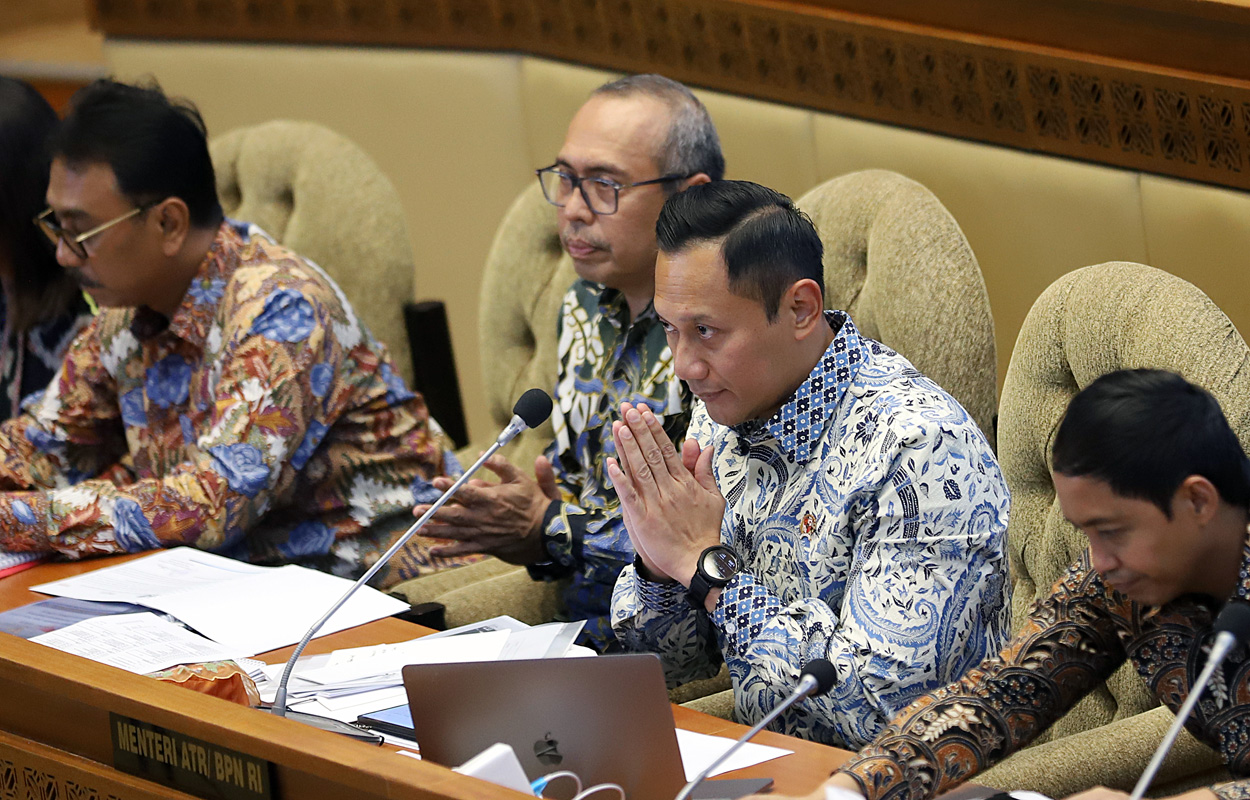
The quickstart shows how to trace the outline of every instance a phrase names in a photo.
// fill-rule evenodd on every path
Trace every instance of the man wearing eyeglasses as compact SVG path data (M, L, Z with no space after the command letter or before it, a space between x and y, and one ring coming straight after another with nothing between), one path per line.
M99 80L75 94L70 112L53 138L47 210L35 220L56 247L57 260L75 275L102 310L72 346L51 385L18 416L0 427L0 550L58 554L69 559L187 544L259 563L297 562L345 575L361 575L407 526L410 503L434 494L429 480L445 473L446 453L421 398L406 388L386 353L325 274L254 227L223 219L202 120L192 107L169 100L159 89ZM424 541L404 553L379 581L385 584L457 562L430 556Z
M693 185L721 179L725 168L718 137L705 108L685 86L655 74L622 78L597 88L575 116L554 164L536 171L546 198L555 208L561 242L579 277L565 296L558 328L559 375L555 393L555 442L535 464L536 478L498 458L487 465L501 477L499 485L466 485L455 503L443 507L427 530L433 535L458 540L433 552L448 555L487 552L512 563L527 564L534 579L571 578L563 597L567 618L588 621L579 641L604 651L615 642L607 616L616 576L634 557L603 462L613 451L611 428L622 402L645 404L660 418L674 442L683 438L689 417L689 392L675 374L664 332L651 305L656 254L655 223L666 198ZM451 485L438 478L434 486Z

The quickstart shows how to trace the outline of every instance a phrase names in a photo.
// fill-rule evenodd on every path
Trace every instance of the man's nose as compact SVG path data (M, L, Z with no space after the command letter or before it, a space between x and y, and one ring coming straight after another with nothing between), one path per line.
M71 269L81 267L84 261L67 243L64 238L58 237L55 248L55 256L57 261L62 267Z
M674 364L675 373L679 379L686 381L699 381L707 376L708 372L706 363L694 348L679 341L673 346Z
M562 215L569 220L575 220L588 224L594 220L595 213L586 200L582 190L580 186L571 192L564 205L560 210Z
M1091 541L1090 547L1091 559L1091 565L1094 570L1104 575L1116 569L1120 564L1119 560L1111 549L1105 546Z

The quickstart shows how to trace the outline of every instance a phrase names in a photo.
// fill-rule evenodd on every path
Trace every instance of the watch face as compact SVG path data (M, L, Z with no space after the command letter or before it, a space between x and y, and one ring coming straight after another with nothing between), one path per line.
M735 575L739 569L739 561L735 553L727 548L717 548L708 553L705 557L703 563L703 569L707 574L715 579L727 581Z

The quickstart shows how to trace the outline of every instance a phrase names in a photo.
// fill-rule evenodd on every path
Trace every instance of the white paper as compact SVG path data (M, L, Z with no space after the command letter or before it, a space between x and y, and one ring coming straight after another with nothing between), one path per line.
M264 568L262 573L241 576L225 582L204 584L182 591L145 598L141 604L166 612L202 634L228 646L241 655L248 656L297 643L307 631L352 585L352 581L294 565L275 568ZM393 615L409 608L408 604L365 585L330 618L317 635L322 636Z
M301 679L328 686L338 685L376 676L392 675L394 684L401 682L400 672L405 665L413 664L454 663L497 660L510 634L506 629L444 638L423 637L398 644L359 648L333 653L329 666L307 670L297 667L296 671Z
M140 613L97 617L81 621L70 626L35 637L31 641L136 673L143 674L180 664L229 659L235 654L228 648L197 635L154 614Z
M147 605L142 600L164 593L185 590L196 585L220 583L246 575L267 572L269 568L260 567L189 547L155 551L150 555L121 564L95 570L73 577L34 586L31 590L47 594L86 600L128 602Z
M327 701L313 697L302 701L288 703L289 709L331 718L342 722L353 723L362 715L379 711L407 703L406 691L401 687L393 687L387 690L359 695L352 697L358 702L345 702Z
M723 737L693 732L680 728L676 730L678 743L687 781L691 781L733 745L735 740ZM708 777L713 777L729 771L748 767L793 753L794 751L747 742Z

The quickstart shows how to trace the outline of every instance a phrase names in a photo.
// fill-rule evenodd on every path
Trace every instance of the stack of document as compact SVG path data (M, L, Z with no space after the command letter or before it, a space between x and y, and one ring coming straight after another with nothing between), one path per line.
M261 567L186 547L159 551L137 560L31 588L44 594L90 601L131 603L166 614L196 633L183 630L176 636L168 631L171 624L150 613L89 618L31 640L140 673L180 664L207 660L206 653L217 659L244 657L294 644L352 586L352 581L298 566ZM409 605L369 587L363 587L321 628L321 636L406 611ZM153 658L134 659L134 652L150 653Z
M532 627L506 616L401 643L338 650L330 654L306 657L297 662L288 686L288 708L348 722L364 714L407 702L401 672L405 665L424 663L456 663L473 661L548 658L594 654L591 650L572 644L585 622L553 623ZM264 702L272 702L285 664L273 664L254 674Z

